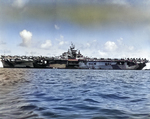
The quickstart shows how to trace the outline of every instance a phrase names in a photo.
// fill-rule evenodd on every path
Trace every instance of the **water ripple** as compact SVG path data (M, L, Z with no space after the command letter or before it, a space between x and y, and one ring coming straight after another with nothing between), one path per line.
M73 70L63 69L65 70L57 69L2 69L1 67L0 72L0 118L5 119L51 119L49 118L58 119L149 119L150 117L150 79L150 71L118 71L89 70Z

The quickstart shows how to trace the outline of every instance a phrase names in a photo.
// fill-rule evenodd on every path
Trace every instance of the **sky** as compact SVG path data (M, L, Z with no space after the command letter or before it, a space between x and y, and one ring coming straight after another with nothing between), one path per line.
M84 56L102 58L146 58L150 60L150 6L150 0L86 0L0 0L0 55L23 55L32 56L58 56L67 51L70 46L71 41L76 47Z

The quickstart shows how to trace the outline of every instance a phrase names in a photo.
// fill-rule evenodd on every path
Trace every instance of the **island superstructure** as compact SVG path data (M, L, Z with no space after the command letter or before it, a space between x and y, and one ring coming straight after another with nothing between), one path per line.
M146 63L150 62L145 58L123 58L119 59L115 58L114 59L108 58L91 58L83 56L80 52L80 51L75 49L75 45L71 44L71 45L67 52L65 52L61 55L56 57L51 57L33 56L13 56L7 55L9 56L2 55L1 57L2 63L4 68L49 68L68 69L93 69L110 70L142 70L146 65Z

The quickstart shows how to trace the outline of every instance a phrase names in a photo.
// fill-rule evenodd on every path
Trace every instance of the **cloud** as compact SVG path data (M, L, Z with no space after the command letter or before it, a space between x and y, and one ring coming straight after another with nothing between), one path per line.
M12 4L13 7L20 8L24 7L25 5L29 0L14 0Z
M77 48L78 49L79 49L84 56L92 57L103 58L145 58L150 59L150 57L149 50L147 49L138 47L134 42L132 43L131 41L130 43L126 42L127 41L122 39L124 38L119 38L119 41L117 38L116 41L109 41L102 43L104 44L100 43L102 41L97 41L95 44L91 42L90 43L90 49L87 45L87 43L78 43L76 44Z
M110 0L112 1L108 1L111 3L121 5L126 5L130 3L126 0Z
M118 45L122 45L123 41L123 38L121 38L116 41L120 44Z
M128 7L117 5L120 4L126 4L130 3L129 0L105 0L107 4L104 4L94 5L98 3L103 3L104 0L95 0L91 2L90 0L84 2L87 3L94 3L90 5L88 5L80 4L80 2L76 2L80 5L75 6L77 7L72 7L71 4L67 4L67 8L65 4L60 4L60 7L57 7L51 3L52 0L46 2L46 5L44 1L37 2L35 2L39 0L31 0L27 2L29 0L11 0L14 1L12 5L19 8L24 7L28 2L28 8L24 10L23 14L20 14L20 11L12 10L8 7L3 10L2 13L3 11L2 17L11 22L18 20L20 20L20 16L22 21L26 21L28 17L31 21L33 19L36 21L42 20L48 22L49 22L55 18L60 20L61 21L65 20L66 21L70 21L67 23L76 23L86 28L88 28L84 26L88 26L91 28L98 28L102 25L108 25L106 26L115 25L113 26L119 25L123 25L127 26L129 23L129 27L136 25L138 26L139 24L140 23L149 23L150 19L149 14L149 9L138 9L141 7L137 6L133 7ZM61 29L59 28L61 27L57 24L53 24L53 27L57 30ZM57 16L54 11L58 11L58 12ZM58 0L58 4L61 3L61 2L62 1ZM70 2L65 2L68 3ZM6 19L5 17L6 14ZM15 17L13 16L16 15Z
M55 40L60 42L60 41L64 40L64 36L62 35L60 35L58 39L57 37Z
M61 34L60 37L63 41L64 37L63 34L62 36Z
M97 42L97 40L93 40L93 42Z
M61 46L65 45L63 44L68 44L68 42L64 40L64 36L62 35L60 35L59 38L54 39L58 42L58 44Z
M68 43L67 41L63 41L63 40L59 42L59 46L60 44L61 46L65 44L69 44Z
M20 32L20 35L22 39L22 44L21 42L20 46L27 47L30 45L32 37L32 33L30 31L24 30Z
M57 26L59 25L54 25L55 29L57 30L61 29Z
M107 55L108 54L99 50L98 51L99 55L102 57L106 57Z
M41 48L44 49L49 49L52 45L51 40L46 40L46 42L42 44L41 43Z
M104 48L108 51L114 51L118 48L115 42L107 41L104 46L106 47Z
M86 43L86 44L89 48L91 46L90 43Z
M60 41L59 44L59 45L63 45L65 42L64 41Z
M6 43L7 42L1 41L0 40L0 45L5 45Z
M134 46L129 46L129 48L127 48L131 51L134 50Z

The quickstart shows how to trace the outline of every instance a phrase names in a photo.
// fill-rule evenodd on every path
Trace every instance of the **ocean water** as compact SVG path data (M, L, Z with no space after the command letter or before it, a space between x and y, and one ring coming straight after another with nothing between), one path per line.
M8 69L0 68L0 118L3 119L150 119L150 71L148 70L133 71L111 70L85 70L51 69Z

